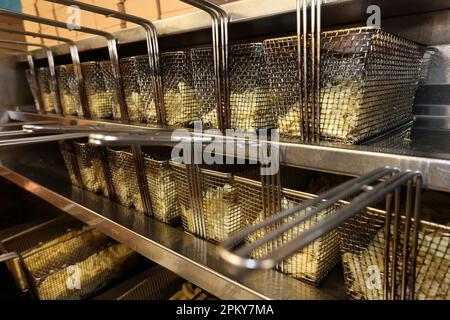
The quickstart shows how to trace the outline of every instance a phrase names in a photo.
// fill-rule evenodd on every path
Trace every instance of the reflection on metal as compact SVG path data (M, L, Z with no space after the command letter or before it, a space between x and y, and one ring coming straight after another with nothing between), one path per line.
M31 53L25 50L20 49L1 46L0 49L7 50L16 52L20 52L26 54L29 68L29 83L32 94L37 112L42 113L44 109L43 104L41 92L39 86L37 79L35 66L33 57Z
M156 108L159 119L158 123L164 125L165 125L164 101L159 57L159 48L156 28L152 22L143 18L112 10L97 6L92 5L77 1L59 0L49 0L47 1L67 5L77 5L80 9L104 15L106 17L111 17L131 22L139 25L144 28L145 32L148 52L150 67L154 73L152 78L153 82L154 91L156 95Z

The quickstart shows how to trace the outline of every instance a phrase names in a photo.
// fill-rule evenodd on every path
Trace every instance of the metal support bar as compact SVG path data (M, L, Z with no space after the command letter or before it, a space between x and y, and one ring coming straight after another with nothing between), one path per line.
M35 68L34 61L33 57L30 52L27 51L22 49L12 48L1 46L0 45L0 49L8 50L11 51L24 53L26 54L30 72L30 87L33 97L36 108L38 113L43 113L44 111L42 97L39 85L37 80Z
M53 93L54 97L55 106L55 110L57 114L62 114L61 102L59 93L59 89L57 81L54 61L53 54L49 46L43 45L43 44L11 40L0 40L0 43L7 44L19 45L34 46L40 47L45 49L47 56L50 74L50 88ZM42 90L41 93L42 95Z
M297 10L297 59L300 88L299 96L300 122L300 134L303 141L320 142L320 82L321 26L321 0L310 0L311 23L310 30L310 57L308 60L308 17L307 13L308 5L308 0L296 0Z
M121 112L121 116L124 123L129 123L129 118L123 88L120 68L117 47L117 39L110 33L99 30L81 26L77 26L77 31L101 36L107 40L108 50L112 67L112 71L114 78L115 87L117 94ZM6 16L48 25L60 28L68 29L67 24L53 20L47 19L26 14L13 12L5 9L0 9L0 15Z
M35 37L53 40L60 41L66 43L69 47L73 66L78 88L79 96L83 111L84 118L89 119L90 117L90 111L87 98L81 66L78 50L75 44L75 42L67 38L44 34L37 33L28 31L17 30L6 28L0 28L0 32L20 34ZM21 16L18 14L18 18Z
M16 145L24 145L40 143L55 141L59 141L63 140L72 139L84 138L88 137L88 133L71 133L67 134L63 134L49 135L44 136L15 139L4 140L0 140L0 147Z

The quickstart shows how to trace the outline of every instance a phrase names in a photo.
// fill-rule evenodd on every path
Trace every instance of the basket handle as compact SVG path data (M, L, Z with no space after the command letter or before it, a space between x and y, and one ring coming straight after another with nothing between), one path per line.
M221 7L206 0L180 0L183 2L189 4L202 10L209 14L212 20L213 48L214 65L216 82L216 97L219 128L223 133L231 126L230 113L230 97L229 78L228 55L228 27L229 19L227 13Z
M27 271L24 266L25 266L22 255L17 252L9 252L0 254L0 263L5 263L18 287L23 293L28 292L32 295L30 296L36 299L37 295L35 290L35 286L31 285L31 280Z
M296 0L297 26L297 60L300 89L300 133L303 141L319 142L320 138L320 80L321 24L321 10L322 0L310 0L311 18L311 33L310 60L308 60L307 45L308 36L307 5L308 0ZM308 111L310 102L312 102L311 113L311 119ZM309 89L309 78L312 82Z
M46 1L70 6L71 5L76 5L81 9L106 16L131 22L141 26L145 29L149 61L151 69L154 73L154 77L152 77L152 83L156 98L156 110L159 117L158 122L160 125L165 126L166 124L164 104L164 96L159 57L159 47L156 26L150 21L140 17L109 9L77 1L65 0L48 0Z
M77 31L80 32L96 35L104 37L107 41L108 50L112 67L112 72L115 79L114 83L117 94L121 112L122 121L128 124L129 118L123 88L122 80L118 57L117 40L113 34L103 31L91 28L80 26L78 26ZM0 15L7 16L33 22L53 26L58 28L69 29L66 23L39 17L27 14L20 14L4 9L0 9Z

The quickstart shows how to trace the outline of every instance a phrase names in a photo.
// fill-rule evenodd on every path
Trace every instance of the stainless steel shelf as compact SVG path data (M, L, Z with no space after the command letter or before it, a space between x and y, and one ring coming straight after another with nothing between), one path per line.
M354 146L322 144L316 145L279 142L280 162L285 165L339 174L354 176L362 175L381 166L390 166L397 167L403 170L420 170L424 175L424 183L427 188L440 191L450 192L450 131L440 130L417 129L413 126L411 130L411 139L405 140L397 132L393 132L365 145ZM98 125L109 127L123 128L128 126L112 121L96 121L50 115L41 115L29 113L10 111L8 115L11 120L20 121L53 121L60 124L73 125ZM148 129L149 134L158 133L164 129L142 125L132 125L130 126ZM405 129L401 127L400 132ZM250 140L246 143L256 141Z
M228 269L218 255L216 246L186 233L180 228L170 226L113 202L103 197L72 186L66 172L55 143L47 143L42 145L5 147L0 154L0 177L8 180L85 223L94 227L114 239L128 246L153 261L201 287L221 299L330 299L343 298L342 283L342 276L332 275L320 289L308 285L275 271L242 272L236 275Z

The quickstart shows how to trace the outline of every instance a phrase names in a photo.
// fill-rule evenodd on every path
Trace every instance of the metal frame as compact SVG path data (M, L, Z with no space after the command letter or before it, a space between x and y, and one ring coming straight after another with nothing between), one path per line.
M51 87L55 96L54 98L55 104L55 109L56 113L62 115L62 110L60 97L59 92L59 87L57 82L56 75L54 59L53 54L49 46L37 43L28 42L24 41L8 40L1 40L0 38L0 43L7 44L21 45L32 46L40 47L45 49L47 56L48 64L50 72L50 78ZM41 96L42 98L42 93L40 89Z
M116 18L121 20L125 20L139 25L144 28L146 39L150 66L154 76L152 78L154 90L156 97L155 101L158 117L158 123L163 126L166 125L164 103L164 96L159 57L159 48L156 28L152 22L140 17L92 5L77 1L61 0L48 0L46 1L65 5L77 5L80 9L103 15L106 17Z
M297 40L299 83L301 84L300 95L300 119L302 119L300 123L300 132L303 141L307 141L320 142L320 73L321 29L321 10L322 0L310 0L311 22L311 48L311 57L308 61L307 47L308 37L308 29L307 0L296 0L297 34ZM310 99L312 101L311 114L311 120L308 113ZM308 79L312 78L311 93L308 89ZM312 128L310 133L310 123Z
M104 37L107 40L108 50L112 67L112 71L115 79L115 87L117 94L121 112L121 116L124 123L129 122L128 112L124 95L117 48L117 39L113 34L99 30L80 26L78 26L77 31ZM26 14L9 11L4 9L0 9L0 15L11 17L52 26L65 29L68 29L67 24L53 20L48 19Z
M23 49L13 48L12 48L1 46L0 48L6 50L17 52L25 53L27 57L27 61L29 66L30 74L32 78L32 81L35 87L36 88L31 88L32 93L34 100L35 105L38 112L39 113L43 113L44 111L41 92L40 91L39 85L37 81L34 61L33 56L29 51Z
M81 66L79 56L78 49L74 41L68 38L60 37L44 34L37 33L28 31L17 30L6 28L0 28L0 32L20 34L23 35L59 41L66 43L69 47L73 66L75 75L77 80L78 88L79 95L82 106L84 118L90 119L90 111L87 98ZM17 14L17 18L20 18L20 14Z
M217 112L219 119L219 128L224 134L226 129L230 128L231 124L230 113L230 89L229 85L228 50L228 27L229 19L227 13L219 6L205 0L180 0L183 2L189 4L202 10L209 14L212 20L213 50L216 85Z

